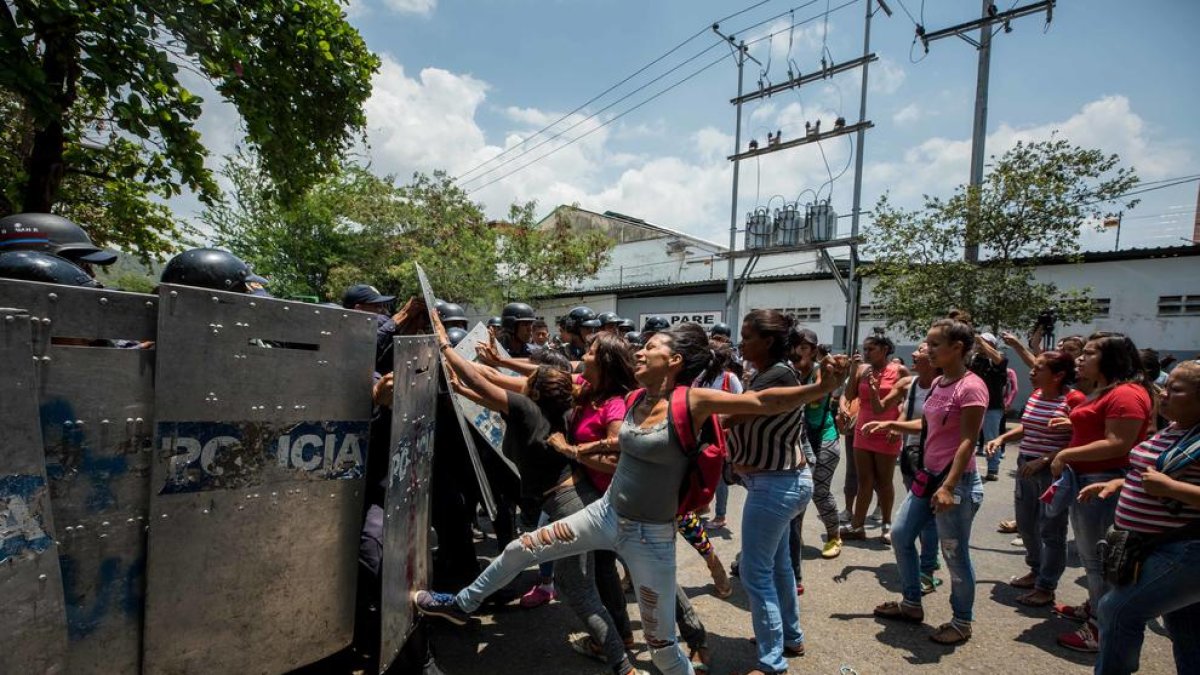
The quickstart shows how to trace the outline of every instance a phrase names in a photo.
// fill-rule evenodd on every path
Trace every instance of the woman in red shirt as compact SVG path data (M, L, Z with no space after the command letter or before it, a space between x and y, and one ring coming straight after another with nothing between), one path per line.
M867 364L855 365L843 394L847 401L861 400L853 444L858 486L851 524L840 533L843 540L860 540L866 537L864 527L872 496L878 494L878 504L883 518L881 537L885 544L891 544L891 523L894 500L894 471L902 445L899 436L882 432L867 432L864 427L874 421L892 421L898 419L906 390L897 386L899 381L910 373L904 366L890 361L895 346L890 339L880 334L864 339L864 357Z
M1077 363L1080 378L1089 380L1096 386L1085 401L1072 409L1069 416L1072 433L1071 441L1051 462L1052 473L1057 478L1068 465L1074 471L1080 490L1096 483L1104 483L1123 476L1129 464L1129 451L1146 436L1152 408L1148 389L1141 383L1142 373L1139 353L1131 339L1117 333L1097 333L1090 336ZM1099 631L1091 610L1110 588L1103 578L1101 563L1096 547L1114 521L1117 499L1111 496L1071 504L1070 519L1080 558L1085 569L1088 589L1088 604L1081 608L1058 604L1054 609L1060 615L1085 622L1078 631L1061 634L1057 639L1060 645L1073 650L1094 653L1099 649Z

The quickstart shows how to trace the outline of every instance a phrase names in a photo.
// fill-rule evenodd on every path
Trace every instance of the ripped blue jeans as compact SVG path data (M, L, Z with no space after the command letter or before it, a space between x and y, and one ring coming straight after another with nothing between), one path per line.
M680 648L675 633L676 551L675 547L676 525L674 520L662 523L636 521L618 516L606 494L583 510L526 534L509 543L472 584L458 593L455 602L467 613L474 612L488 596L502 588L531 565L578 555L594 550L613 550L623 559L629 569L636 592L644 636L650 649L653 663L666 675L694 675L692 666Z
M951 578L950 602L954 619L964 622L972 622L975 593L975 574L970 555L970 537L972 524L983 498L982 482L976 471L963 475L954 491L960 503L941 514L933 514L929 498L917 498L910 492L902 503L893 525L892 534L892 545L897 562L904 600L909 603L919 605L922 599L920 580L920 564L915 544L920 534L930 520L936 519L936 527L947 569Z

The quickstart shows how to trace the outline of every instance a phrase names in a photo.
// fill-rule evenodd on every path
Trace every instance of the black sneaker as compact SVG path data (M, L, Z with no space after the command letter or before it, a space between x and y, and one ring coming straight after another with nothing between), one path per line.
M418 613L427 616L440 618L459 626L466 625L473 618L456 604L454 595L446 593L431 592L422 590L417 592L413 599Z
M991 482L998 481L998 473L987 473L984 480Z

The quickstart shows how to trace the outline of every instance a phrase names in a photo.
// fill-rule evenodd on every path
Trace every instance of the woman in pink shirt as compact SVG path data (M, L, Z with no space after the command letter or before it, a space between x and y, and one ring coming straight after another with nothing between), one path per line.
M915 541L930 519L935 518L945 561L950 572L952 620L940 626L929 638L940 644L952 645L967 641L972 633L975 575L970 556L970 529L983 497L982 483L976 471L973 453L989 398L987 387L980 378L965 367L976 337L971 325L957 319L944 319L935 322L926 337L930 362L943 370L925 402L922 419L904 422L878 421L864 425L864 432L920 433L923 437L921 462L909 492L898 512L892 543L901 579L902 600L883 603L874 610L876 616L915 623L924 622L919 562Z

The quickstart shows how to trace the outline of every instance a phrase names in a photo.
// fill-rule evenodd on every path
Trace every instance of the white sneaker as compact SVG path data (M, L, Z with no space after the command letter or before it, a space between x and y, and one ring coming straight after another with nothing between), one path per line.
M1009 543L1013 546L1020 547L1024 546L1023 538L1019 536L1015 538Z

